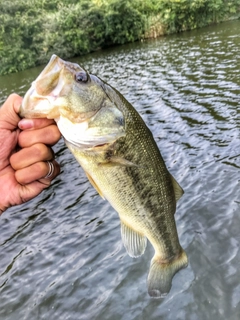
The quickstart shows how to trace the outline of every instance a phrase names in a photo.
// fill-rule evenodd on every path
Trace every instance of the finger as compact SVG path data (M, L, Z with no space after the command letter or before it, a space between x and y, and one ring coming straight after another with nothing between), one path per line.
M42 182L44 182L42 181L48 180L52 181L58 174L59 176L61 169L60 171L60 166L54 159L50 164L52 164L52 167L50 167L48 162L46 163L45 162L45 166L47 164L48 170L46 175L41 179L38 180Z
M31 129L38 129L43 128L55 123L55 121L51 119L44 118L40 118L30 119L24 118L19 121L18 126L21 130Z
M56 170L51 178L52 179L46 179L42 178L42 179L35 180L26 184L25 185L24 178L22 180L22 185L20 189L20 196L22 201L25 202L26 202L30 200L38 195L46 188L51 184L51 180L53 180L60 172L60 168L58 164L59 163L54 162L54 166L56 167ZM31 171L29 167L29 171L28 171L26 176L28 176L32 170Z
M49 164L46 162L38 162L31 165L25 168L16 171L15 173L15 177L18 182L22 185L26 185L38 180L44 184L48 184L48 181L52 181L60 172L60 166L54 159L52 162L53 166L52 175L47 178L45 178L46 176L49 172Z
M17 126L20 119L20 118L17 113L18 113L22 101L22 97L16 94L11 94L7 99L0 109L0 129L15 130Z
M51 184L51 182L50 180L46 180L45 183L44 183L37 180L26 185L22 185L20 189L20 196L23 202L26 202L32 199L37 196L45 189Z
M37 143L39 144L35 144L30 147L25 148L13 154L10 158L10 163L13 169L15 170L19 170L29 166L35 163L37 163L43 161L53 160L54 158L54 154L51 148L46 146L45 144Z
M28 130L22 131L19 135L18 139L18 143L22 148L29 147L35 144L40 143L46 144L49 145L53 145L58 142L61 136L61 134L58 128L55 124L50 124L52 125L34 130ZM41 120L43 119L38 119Z

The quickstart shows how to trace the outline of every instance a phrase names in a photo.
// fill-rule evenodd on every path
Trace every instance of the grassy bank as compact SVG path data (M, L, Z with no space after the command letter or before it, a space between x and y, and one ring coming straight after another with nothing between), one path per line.
M51 54L55 53L66 59L85 54L109 46L131 42L145 38L156 37L165 34L174 33L202 27L212 23L216 23L240 16L240 0L129 0L42 0L1 0L0 19L1 23L0 34L0 75L23 70L47 62Z

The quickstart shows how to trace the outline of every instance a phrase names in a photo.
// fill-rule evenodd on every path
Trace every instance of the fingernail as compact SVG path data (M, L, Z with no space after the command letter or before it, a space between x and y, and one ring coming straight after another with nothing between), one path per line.
M30 119L21 119L18 124L18 126L21 130L30 129L34 127L34 124L32 120Z

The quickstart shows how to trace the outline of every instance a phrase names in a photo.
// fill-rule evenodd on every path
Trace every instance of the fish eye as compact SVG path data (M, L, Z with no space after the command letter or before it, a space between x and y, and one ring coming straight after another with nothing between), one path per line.
M86 72L82 71L81 71L77 73L76 72L75 79L77 82L82 82L86 83L88 81L88 77Z

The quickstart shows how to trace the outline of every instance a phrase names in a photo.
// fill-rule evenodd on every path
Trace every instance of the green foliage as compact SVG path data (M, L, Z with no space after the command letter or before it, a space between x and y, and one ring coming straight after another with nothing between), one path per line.
M50 56L54 53L64 58L68 58L94 51L107 46L135 41L143 38L150 27L149 21L156 21L162 25L166 33L179 32L190 29L198 28L211 23L222 21L240 12L240 0L10 0L0 0L0 75L19 71L48 61Z
M145 22L146 21L145 16L134 7L134 3L136 6L136 2L128 0L115 0L108 5L106 14L104 20L106 31L105 35L107 44L122 44L128 42L132 42L140 39L143 34L144 30Z
M240 8L240 0L197 0L163 0L159 1L159 5L158 9L160 13L161 20L165 27L166 32L169 33L181 32L181 31L193 29L205 26L209 24L218 22L226 20L235 13L239 12Z
M46 15L41 29L48 31L38 35L38 42L42 42L42 46L38 61L40 63L44 61L46 57L54 53L59 55L64 58L66 58L87 53L91 51L96 50L102 46L104 41L104 27L102 23L103 17L103 12L94 7L87 2L80 3L65 6L57 12L52 12Z
M7 1L1 4L2 10L0 14L1 27L0 32L0 44L1 42L0 51L0 74L5 74L11 72L15 72L36 65L36 53L32 47L34 40L34 35L38 32L40 23L39 17L39 13L37 10L33 10L32 5L30 5L24 1L19 0L17 3Z

